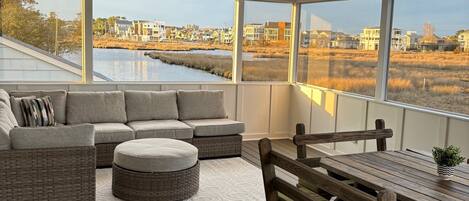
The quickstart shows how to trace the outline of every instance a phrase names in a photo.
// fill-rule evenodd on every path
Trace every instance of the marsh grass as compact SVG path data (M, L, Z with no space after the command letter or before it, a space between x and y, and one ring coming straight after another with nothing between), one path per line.
M440 52L436 53L392 53L388 84L388 99L401 102L465 114L469 114L469 54L462 54ZM316 50L303 51L298 60L299 81L318 86L370 96L374 96L377 59L377 53L373 51L320 49ZM243 60L243 81L287 81L288 55L281 53L275 49L261 48L252 60ZM232 60L230 56L223 56L199 54L151 52L149 56L169 64L181 65L192 68L203 70L229 79L232 75Z

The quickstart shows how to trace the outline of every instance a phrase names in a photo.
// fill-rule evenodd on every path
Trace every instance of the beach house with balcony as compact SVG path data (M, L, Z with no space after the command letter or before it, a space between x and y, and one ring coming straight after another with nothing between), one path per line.
M458 37L459 47L460 47L462 51L467 52L469 52L469 30L465 30L460 33L459 33Z

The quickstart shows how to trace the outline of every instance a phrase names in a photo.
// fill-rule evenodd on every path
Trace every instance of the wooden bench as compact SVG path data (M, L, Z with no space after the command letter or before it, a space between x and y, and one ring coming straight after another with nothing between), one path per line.
M326 200L328 199L312 192L309 192L302 190L280 178L276 176L275 170L275 166L279 167L297 176L297 177L315 185L322 190L327 192L337 197L342 200L351 201L392 201L396 200L396 194L390 191L386 190L379 191L376 197L359 190L323 173L311 168L304 164L289 158L277 152L272 150L271 144L269 139L265 138L259 141L259 150L264 184L266 199L268 201L285 200L285 198L297 201L313 201Z

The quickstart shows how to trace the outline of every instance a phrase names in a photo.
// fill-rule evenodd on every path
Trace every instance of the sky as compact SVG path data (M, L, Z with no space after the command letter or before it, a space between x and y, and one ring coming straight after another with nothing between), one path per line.
M139 19L165 21L167 25L181 26L187 24L196 24L202 27L227 27L233 24L234 0L93 0L93 17L124 16L131 20ZM450 35L461 29L469 29L469 0L395 0L394 27L421 33L425 22L434 26L437 35ZM341 31L353 34L361 32L362 28L368 26L379 26L380 16L380 0L348 0L344 1L330 2L302 5L301 28L328 28L334 31ZM266 21L290 21L291 4L286 4L245 1L245 23L262 23ZM42 12L46 13L52 11L56 11L61 18L73 19L80 10L80 0L38 0L37 8Z

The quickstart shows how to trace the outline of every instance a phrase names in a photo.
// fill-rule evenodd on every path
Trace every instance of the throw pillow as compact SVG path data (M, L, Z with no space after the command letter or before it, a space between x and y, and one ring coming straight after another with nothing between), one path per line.
M21 100L24 99L33 99L37 97L35 96L17 97L11 96L10 99L12 114L13 112L14 116L18 123L18 126L23 127L25 126L24 117L23 119L23 114L21 106Z
M51 96L45 96L47 97L28 99L21 99L21 106L24 122L26 127L32 127L51 126L55 126L56 122L55 122L53 106L51 100Z

